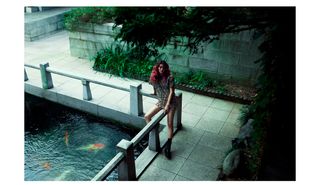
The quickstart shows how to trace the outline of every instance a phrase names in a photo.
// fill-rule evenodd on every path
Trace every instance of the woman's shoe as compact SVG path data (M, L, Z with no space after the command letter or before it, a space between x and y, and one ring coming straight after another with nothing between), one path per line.
M166 158L170 160L171 158L171 154L170 150L166 148L165 150L165 154Z
M171 159L171 145L172 139L170 138L169 137L165 148L165 156L168 158L166 159Z

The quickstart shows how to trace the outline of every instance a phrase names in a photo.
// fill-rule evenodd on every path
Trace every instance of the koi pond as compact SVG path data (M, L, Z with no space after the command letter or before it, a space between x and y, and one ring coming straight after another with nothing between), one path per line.
M129 140L137 133L132 130L115 126L108 121L71 109L67 107L44 100L25 93L25 128L24 159L25 181L50 181L54 180L65 181L85 181L90 180L117 154L116 146L121 139L125 139ZM115 170L106 180L117 180L117 174ZM134 154L139 155L139 151L137 149ZM140 151L144 150L141 147Z

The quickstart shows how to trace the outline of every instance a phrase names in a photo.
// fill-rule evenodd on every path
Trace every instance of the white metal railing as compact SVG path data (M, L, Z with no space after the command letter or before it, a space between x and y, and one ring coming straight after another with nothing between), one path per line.
M164 111L160 111L131 141L128 141L123 139L116 145L119 151L115 157L110 161L107 164L91 181L98 181L106 179L110 174L117 166L118 172L119 180L137 180L133 148L149 133L149 138L148 145L150 150L158 152L160 151L159 129L160 122L166 115ZM43 63L38 66L28 64L24 64L25 67L36 69L39 69L41 74L42 88L45 89L49 89L53 88L53 82L51 74L52 73L64 76L75 79L81 80L83 87L83 99L87 101L92 100L92 96L90 88L90 83L93 83L129 92L130 94L130 115L141 116L143 113L143 102L142 96L148 96L146 97L156 98L156 96L149 93L141 89L142 84L130 85L130 88L126 88L107 83L93 79L78 75L51 67L49 67L49 63ZM177 102L178 105L176 109L174 120L174 127L177 131L181 128L182 104L182 93L178 92L180 93L176 93ZM25 81L28 81L27 71L24 68Z

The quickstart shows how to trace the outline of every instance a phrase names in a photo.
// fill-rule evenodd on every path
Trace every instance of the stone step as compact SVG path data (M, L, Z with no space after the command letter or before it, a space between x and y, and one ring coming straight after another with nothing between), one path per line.
M54 8L45 11L30 13L25 13L25 21L24 19L25 25L25 41L33 41L41 39L49 36L55 33L64 29L64 23L63 19L66 12L70 11L70 8Z

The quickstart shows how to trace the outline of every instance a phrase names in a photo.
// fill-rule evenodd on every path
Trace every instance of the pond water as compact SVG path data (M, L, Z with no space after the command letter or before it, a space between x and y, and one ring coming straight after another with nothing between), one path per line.
M31 95L25 94L25 140L24 157L25 181L44 181L48 180L73 181L91 180L117 153L116 148L117 143L122 139L129 140L136 134L132 131L114 126L109 122L69 108L40 99ZM114 180L118 177L115 171L106 180Z

